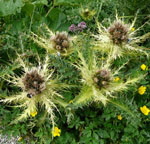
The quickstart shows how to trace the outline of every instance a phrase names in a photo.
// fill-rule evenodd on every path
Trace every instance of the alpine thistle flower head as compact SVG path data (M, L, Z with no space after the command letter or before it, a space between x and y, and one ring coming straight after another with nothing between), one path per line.
M73 45L73 41L77 38L73 37L71 37L66 33L68 32L57 32L55 33L50 30L46 25L45 28L44 26L46 33L45 31L42 35L38 35L32 32L31 35L31 39L41 47L45 49L46 49L47 52L51 54L58 54L58 51L61 55L66 56L73 52L74 50ZM73 30L73 28L70 29Z
M129 90L128 89L130 85L134 85L137 82L143 77L141 76L140 76L133 78L126 78L126 81L121 80L118 82L114 81L114 80L118 74L119 76L119 71L123 68L126 63L117 69L111 69L112 57L111 55L108 56L106 60L101 63L98 62L98 59L96 55L93 51L90 51L88 56L87 56L88 58L90 54L90 59L88 60L83 56L81 52L78 51L78 55L80 59L79 63L76 66L81 72L82 79L81 80L83 83L80 94L78 96L77 95L73 101L73 105L79 106L82 105L86 104L90 102L101 102L105 105L113 96L114 98L114 93L121 92L127 90Z
M37 113L38 109L39 106L43 108L47 113L50 117L53 126L53 128L55 123L54 120L55 116L54 113L54 109L58 110L56 104L60 104L61 106L65 107L65 103L67 106L67 103L66 103L61 100L62 96L59 94L58 90L68 87L68 86L62 83L58 83L57 80L52 78L52 73L53 73L49 68L49 58L50 57L46 56L44 63L39 62L39 66L35 67L29 67L29 65L24 62L18 54L18 60L20 64L23 68L24 74L21 76L11 75L7 75L3 78L15 86L19 87L23 90L20 93L13 96L9 96L5 98L0 100L0 102L7 103L15 104L15 107L20 107L24 109L23 113L14 121L15 123L24 119L25 119L30 116L35 117Z
M22 81L24 85L24 89L28 94L27 96L29 97L37 95L41 93L46 87L45 81L43 76L39 74L37 69L34 69L30 71L26 73L25 72L24 78L23 76Z
M95 40L93 41L93 45L94 49L101 51L105 53L111 53L113 57L111 58L115 59L118 57L125 55L133 55L135 56L143 54L149 56L147 52L142 48L144 47L139 46L139 43L143 43L146 39L150 38L150 33L146 33L145 35L139 36L137 37L135 36L137 31L146 24L146 23L141 26L142 27L135 29L133 32L132 28L133 28L136 21L136 16L135 18L131 24L124 24L126 23L122 20L118 19L118 16L115 21L113 23L112 22L108 28L104 26L100 23L97 21L98 34L92 34Z
M110 38L113 42L115 44L120 45L124 42L127 42L128 38L128 35L129 29L127 25L122 23L121 21L115 21L108 29L109 35L110 33Z
M51 39L51 40L53 44L54 49L58 50L58 51L63 53L64 52L68 49L69 49L70 45L70 41L67 33L65 32L57 32L56 35L52 36Z

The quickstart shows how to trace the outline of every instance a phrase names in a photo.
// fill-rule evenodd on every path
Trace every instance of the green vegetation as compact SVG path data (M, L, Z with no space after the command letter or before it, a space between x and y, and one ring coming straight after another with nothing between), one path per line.
M150 23L149 18L150 16L149 1L145 0L48 0L0 0L0 129L0 134L5 135L18 137L18 143L45 144L143 144L150 144L150 129L149 125L150 119L150 103L149 99L150 81L149 72L150 61L149 57L150 47Z

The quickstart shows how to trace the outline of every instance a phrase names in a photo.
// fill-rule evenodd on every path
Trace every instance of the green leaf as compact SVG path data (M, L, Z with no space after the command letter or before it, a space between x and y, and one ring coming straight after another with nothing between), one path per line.
M40 5L47 5L48 4L47 0L37 0L31 4Z
M19 13L21 12L21 8L25 5L24 4L22 0L0 0L0 16L5 16L15 14L16 12Z
M27 15L31 16L33 12L34 8L34 5L31 3L26 3L24 7L22 9Z
M62 12L59 8L56 8L52 9L52 10L49 14L48 16L51 20L52 22L50 24L50 28L56 30L58 29L66 18L66 15L63 13ZM68 25L67 26L68 28Z

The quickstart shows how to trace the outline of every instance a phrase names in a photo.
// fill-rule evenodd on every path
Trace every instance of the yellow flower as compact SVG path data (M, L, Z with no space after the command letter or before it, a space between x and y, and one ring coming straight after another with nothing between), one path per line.
M33 111L35 112L31 112L30 114L33 118L34 117L37 115L37 111Z
M58 127L54 127L54 130L53 128L52 133L53 137L60 136L61 131Z
M135 28L133 27L132 26L131 31L135 31Z
M120 115L117 116L118 120L122 120L122 116Z
M142 107L140 107L141 112L145 115L148 115L150 111L149 107L148 109L145 105Z
M144 64L143 64L139 67L143 70L147 70L147 66Z
M73 103L73 100L71 100L70 99L69 104Z
M19 142L23 140L22 139L24 138L20 137L18 139Z
M114 79L115 83L116 82L120 80L120 79L121 78L117 77L115 78Z
M143 95L145 93L146 89L146 87L144 86L140 86L138 89L138 93L141 95Z

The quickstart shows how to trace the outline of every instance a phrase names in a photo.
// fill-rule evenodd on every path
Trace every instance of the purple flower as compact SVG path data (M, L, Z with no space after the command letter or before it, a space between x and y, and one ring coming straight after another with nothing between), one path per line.
M73 24L69 27L69 31L74 32L79 31L80 32L84 30L82 29L85 29L87 27L85 22L80 22L77 26L74 24Z
M85 22L81 22L78 24L78 28L83 29L85 29L87 27Z
M74 32L78 29L77 28L75 24L73 24L69 27L69 31Z

